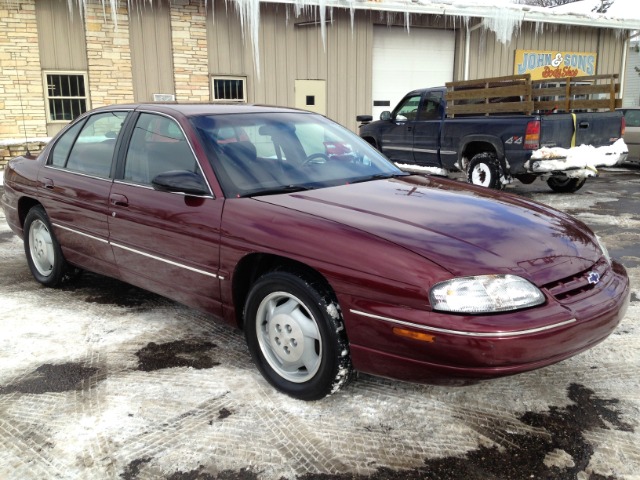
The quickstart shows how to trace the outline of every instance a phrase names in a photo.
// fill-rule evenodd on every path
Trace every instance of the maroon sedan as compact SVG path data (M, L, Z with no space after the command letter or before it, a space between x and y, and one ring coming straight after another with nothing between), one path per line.
M606 338L623 317L629 301L629 281L623 266L611 260L596 236L582 223L565 214L518 197L439 178L410 175L399 170L359 137L321 116L297 110L256 106L147 104L111 106L86 113L61 132L37 158L16 158L7 166L2 204L10 227L23 238L29 266L35 279L47 287L61 285L73 270L83 269L114 277L203 310L243 329L252 355L263 376L277 389L300 399L317 399L337 390L350 379L354 370L418 382L454 383L513 374L552 364L589 348Z

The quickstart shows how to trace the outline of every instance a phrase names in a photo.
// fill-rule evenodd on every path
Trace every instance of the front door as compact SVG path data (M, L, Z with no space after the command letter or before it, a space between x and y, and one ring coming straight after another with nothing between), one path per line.
M405 97L396 108L391 115L390 123L383 132L381 140L381 151L390 159L396 162L414 164L413 150L414 129L417 121L421 95L418 94Z
M414 132L414 159L416 164L428 166L441 166L439 154L440 136L444 105L441 91L426 92L420 108Z
M198 197L154 190L151 183L155 175L172 170L186 170L202 175L202 171L180 125L172 118L158 114L142 113L137 118L125 157L123 169L115 180L109 196L109 220L110 240L122 278L131 283L217 315L221 313L220 302L219 251L220 227L223 199L210 195Z

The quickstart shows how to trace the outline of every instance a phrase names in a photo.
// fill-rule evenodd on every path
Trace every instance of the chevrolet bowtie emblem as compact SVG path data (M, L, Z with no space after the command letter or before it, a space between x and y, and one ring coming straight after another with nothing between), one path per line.
M600 275L596 272L594 271L587 273L587 279L589 284L595 284L599 283L600 279Z

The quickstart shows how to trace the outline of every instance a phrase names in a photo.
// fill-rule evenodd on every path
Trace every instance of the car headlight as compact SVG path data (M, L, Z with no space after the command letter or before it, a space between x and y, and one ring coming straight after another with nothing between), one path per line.
M607 248L600 237L597 235L595 235L597 242L597 243L603 254L608 264L611 265L611 258Z
M544 303L545 297L537 287L523 278L513 275L485 275L456 278L434 285L430 292L430 301L434 310L458 313L468 313L472 314L502 312L516 310L535 306Z

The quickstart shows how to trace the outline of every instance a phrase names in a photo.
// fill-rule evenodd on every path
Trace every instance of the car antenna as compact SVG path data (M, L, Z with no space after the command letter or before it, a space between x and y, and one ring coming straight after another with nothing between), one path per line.
M18 73L18 65L17 61L16 52L12 52L14 56L14 61L16 68L15 72L16 74L18 89L19 99L21 108L23 124L23 128L25 137L25 146L26 150L25 157L31 157L31 153L30 153L28 145L28 141L23 103L21 91L21 86L20 77Z

